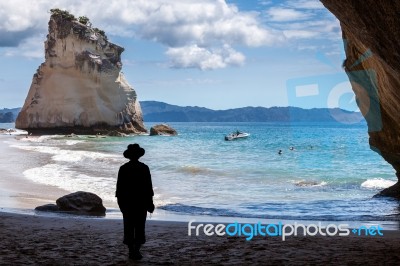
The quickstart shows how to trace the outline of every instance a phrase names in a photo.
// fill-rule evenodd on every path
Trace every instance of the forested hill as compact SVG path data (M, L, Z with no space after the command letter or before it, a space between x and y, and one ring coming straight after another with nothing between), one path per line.
M337 108L332 109L324 108L305 109L294 107L273 107L269 108L261 107L247 107L224 110L215 110L194 106L196 107L189 106L183 107L155 101L140 101L145 122L283 122L287 121L298 122L311 122L350 121L358 121L362 120L362 115L358 112L353 112L347 111Z

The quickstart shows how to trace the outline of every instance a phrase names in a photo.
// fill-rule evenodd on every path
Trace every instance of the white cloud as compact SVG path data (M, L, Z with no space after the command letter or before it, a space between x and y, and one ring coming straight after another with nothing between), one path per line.
M38 25L38 21L43 22L44 18L50 16L47 12L49 4L47 1L32 1L15 0L11 1L0 1L0 15L1 19L0 24L0 30L3 31L17 32L26 30L31 29L43 29L47 27L47 24L42 25Z
M13 0L13 1L0 1L0 35L7 32L13 32L9 39L0 41L0 46L17 46L23 40L46 32L49 15L48 10L56 7L68 10L76 16L86 15L90 18L94 26L102 28L111 36L116 35L133 37L156 41L167 47L167 53L175 63L183 61L179 56L184 53L191 58L186 59L191 62L198 62L199 57L206 60L200 64L202 69L214 68L208 65L212 62L220 66L239 65L244 59L244 55L225 48L226 45L256 47L276 44L285 40L283 33L269 28L259 22L255 13L239 11L236 6L227 4L224 0L179 0L174 1L166 0L88 0L84 1L78 0L63 1L59 0L47 0L35 1ZM194 47L202 50L195 52ZM183 64L172 64L176 67ZM178 55L174 60L173 55ZM187 65L198 65L193 63Z
M304 47L314 47L312 48L328 51L341 42L341 32L338 20L324 8L320 1L314 0L288 0L279 2L276 6L267 7L264 13L264 19L269 25L282 32L287 40L291 47L295 47L299 50L304 50ZM320 45L329 42L329 47Z
M313 0L282 1L274 6L270 0L261 0L257 4L267 4L271 7L265 12L242 12L234 4L227 4L225 0L84 0L44 0L36 1L14 0L12 1L0 1L0 47L16 47L23 51L18 54L32 57L39 57L37 47L32 40L38 36L46 34L49 15L48 11L52 8L66 9L77 16L85 15L90 18L94 26L104 29L111 39L115 36L131 37L155 41L165 46L167 55L171 60L171 67L197 67L201 69L212 69L243 64L246 56L234 50L235 47L245 47L278 46L293 40L306 40L320 37L325 38L338 38L338 23L330 18L320 17L318 12L327 12L319 1ZM12 48L1 48L10 55L17 54ZM311 25L311 22L321 21L326 24L320 25ZM267 23L262 23L260 14L266 16ZM30 52L28 43L34 47Z
M288 39L305 39L310 40L314 39L337 40L341 40L341 32L339 24L337 20L333 18L334 19L316 20L310 20L301 22L294 22L285 24L281 26L283 32Z
M279 22L292 21L304 20L310 17L310 15L305 12L290 8L275 7L271 7L271 8L267 10L268 19L271 21Z
M171 58L171 66L178 68L198 68L202 70L209 70L213 69L224 68L229 65L241 65L244 63L245 59L244 55L236 51L226 44L222 49L212 50L200 47L196 45L191 45L189 46L174 48L169 48L166 54Z
M151 1L152 5L139 6L130 12L126 10L116 25L120 24L135 27L137 35L147 39L154 40L170 47L177 47L195 44L201 46L222 45L224 44L254 46L272 45L283 40L283 36L281 32L275 31L262 25L253 13L240 12L235 6L228 5L222 0L218 1L204 0L194 1L190 0L182 1L175 1L158 0Z
M317 35L318 35L318 33L314 31L304 30L286 30L284 31L283 31L285 35L288 39L296 38L297 39L308 39L313 37Z

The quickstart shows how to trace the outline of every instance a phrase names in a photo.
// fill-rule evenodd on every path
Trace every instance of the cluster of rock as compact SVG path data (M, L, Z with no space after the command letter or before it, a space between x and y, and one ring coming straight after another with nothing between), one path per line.
M141 133L146 132L143 122L141 108L136 93L126 80L122 72L121 54L124 48L110 42L102 31L92 28L90 23L82 24L66 11L53 11L49 23L49 30L45 44L45 62L41 64L33 77L32 83L23 107L16 120L16 128L23 129L29 132L43 134L64 133L89 134L104 133L115 130L122 133Z
M40 211L54 212L67 213L73 214L84 215L105 216L106 209L103 205L101 198L95 194L87 192L78 191L64 196L56 200L56 204L48 204L41 206L36 207L35 210Z

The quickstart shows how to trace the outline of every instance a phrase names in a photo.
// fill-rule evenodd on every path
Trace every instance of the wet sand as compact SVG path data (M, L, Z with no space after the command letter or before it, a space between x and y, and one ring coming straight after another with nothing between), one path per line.
M147 221L147 242L142 249L143 259L139 263L128 259L127 254L128 250L122 243L123 224L121 219L75 218L51 217L4 213L0 213L0 265L204 265L208 264L231 265L303 265L307 264L320 265L398 265L400 258L399 250L400 244L400 236L399 231L385 231L383 237L360 236L336 237L289 237L285 242L277 237L256 237L250 241L246 241L243 237L193 236L188 236L187 223L152 221Z

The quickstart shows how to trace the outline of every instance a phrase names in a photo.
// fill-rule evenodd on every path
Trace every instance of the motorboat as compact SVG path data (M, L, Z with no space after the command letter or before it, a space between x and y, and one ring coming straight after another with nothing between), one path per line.
M248 133L237 131L232 133L231 133L225 136L225 140L228 141L244 138L246 138L251 135Z

